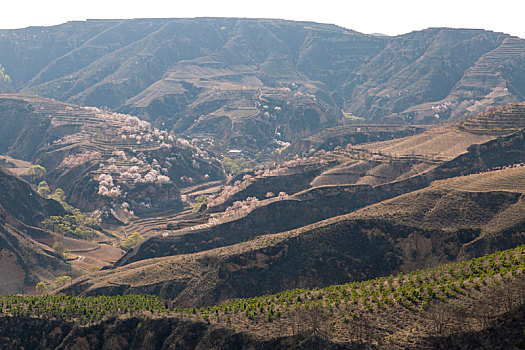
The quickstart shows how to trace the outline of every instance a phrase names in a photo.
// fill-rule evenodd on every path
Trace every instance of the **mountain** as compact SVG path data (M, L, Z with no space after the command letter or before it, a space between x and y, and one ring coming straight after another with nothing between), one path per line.
M54 26L0 31L0 62L11 77L9 89L17 92L34 93L81 105L107 106L117 111L136 115L164 128L214 142L208 147L222 151L233 148L255 152L278 147L283 142L291 142L346 120L389 121L408 123L431 123L462 118L482 111L489 106L517 102L525 98L525 90L520 78L524 75L525 41L508 35L480 30L434 28L393 37L367 35L332 25L267 19L198 18L182 19L91 20Z

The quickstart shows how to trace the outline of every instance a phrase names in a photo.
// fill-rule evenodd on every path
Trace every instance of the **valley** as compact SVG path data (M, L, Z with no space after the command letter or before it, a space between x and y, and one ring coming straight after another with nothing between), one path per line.
M183 19L87 20L46 27L0 30L0 66L7 75L0 87L0 348L128 348L381 349L523 347L525 210L525 91L522 83L525 40L505 34L475 29L432 28L392 37L364 34L334 25L269 19L199 18ZM20 328L34 332L23 338Z

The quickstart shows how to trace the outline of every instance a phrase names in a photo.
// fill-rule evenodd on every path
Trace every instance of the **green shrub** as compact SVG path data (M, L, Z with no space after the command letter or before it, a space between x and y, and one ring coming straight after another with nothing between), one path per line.
M26 175L29 179L29 181L33 183L37 183L42 181L44 180L47 173L46 169L40 165L35 165L30 167L26 173Z
M137 244L141 241L143 240L143 236L141 236L138 232L134 232L134 233L127 237L121 244L121 248L127 251L130 250Z

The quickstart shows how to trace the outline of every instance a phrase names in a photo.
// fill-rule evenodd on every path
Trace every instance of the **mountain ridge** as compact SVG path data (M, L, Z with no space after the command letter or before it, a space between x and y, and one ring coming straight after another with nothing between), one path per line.
M505 34L473 29L432 28L392 37L378 37L327 24L269 19L197 18L193 19L147 19L70 22L59 26L0 31L0 60L12 78L11 89L26 93L35 93L82 105L105 106L150 120L155 126L164 125L178 133L210 135L218 144L217 149L242 148L255 152L307 136L324 128L341 124L346 112L373 122L390 121L401 123L431 123L470 116L489 106L517 102L525 93L519 81L513 78L524 74L520 64L525 54L525 41ZM42 44L54 38L56 42L46 55L35 54L32 63L18 58L18 52L43 49ZM31 71L22 71L20 64L32 65ZM71 36L70 42L62 38L66 34Z

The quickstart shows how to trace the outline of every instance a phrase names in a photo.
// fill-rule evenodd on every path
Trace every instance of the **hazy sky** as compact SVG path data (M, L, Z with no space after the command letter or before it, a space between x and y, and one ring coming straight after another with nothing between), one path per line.
M525 0L376 0L315 0L290 1L284 0L239 1L235 0L163 0L127 0L5 0L1 2L0 15L0 28L20 28L32 25L51 25L63 23L70 20L83 20L89 18L189 17L244 17L277 18L312 21L335 24L366 33L380 33L394 35L432 27L480 28L508 33L525 38Z

